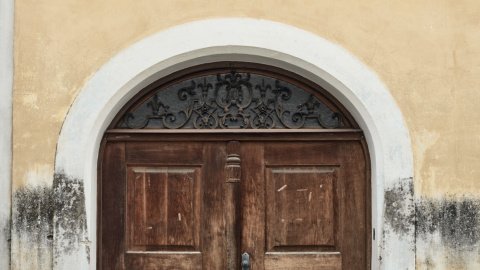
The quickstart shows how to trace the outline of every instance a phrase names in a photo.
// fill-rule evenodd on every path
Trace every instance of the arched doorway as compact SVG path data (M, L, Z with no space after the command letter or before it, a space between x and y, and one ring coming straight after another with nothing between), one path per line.
M241 262L245 260L255 269L370 269L371 238L370 177L369 154L363 134L358 125L344 106L319 85L288 71L265 65L236 62L220 62L185 69L160 79L143 89L121 109L105 133L99 160L98 261L99 269L160 269L172 267L176 269L240 269Z
M369 147L372 173L372 229L376 232L372 242L372 269L413 269L415 265L415 236L413 223L405 222L405 230L399 231L392 228L385 216L386 207L384 197L387 191L398 187L408 191L413 185L413 157L408 129L400 111L388 90L374 73L354 56L337 45L308 32L288 25L260 20L234 18L199 21L171 28L139 41L115 56L89 79L71 107L60 132L55 160L55 201L62 202L65 197L65 187L79 188L80 195L63 207L55 209L55 227L53 244L54 254L54 269L62 269L77 265L82 268L96 269L96 252L97 198L97 160L100 146L104 132L120 109L139 91L156 79L191 66L225 60L248 61L278 66L301 75L326 89L345 106L354 117L363 131ZM397 201L399 220L408 219L413 213L413 197L409 191ZM216 34L211 34L213 28Z

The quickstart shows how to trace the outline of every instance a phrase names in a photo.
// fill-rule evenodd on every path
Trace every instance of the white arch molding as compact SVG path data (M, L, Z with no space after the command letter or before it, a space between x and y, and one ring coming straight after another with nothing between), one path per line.
M84 184L88 239L80 239L72 245L62 228L56 226L54 241L54 269L69 269L73 266L83 269L96 269L96 225L97 193L96 189L97 163L100 142L106 128L121 107L141 89L157 79L176 71L194 65L225 60L254 62L276 66L292 71L322 86L336 97L351 113L364 131L369 148L372 166L372 226L376 231L376 240L372 241L372 269L415 269L415 241L413 224L409 224L403 231L394 230L385 218L384 191L400 186L411 187L413 176L413 160L409 133L399 108L386 88L375 74L353 56L339 46L306 31L283 24L267 21L242 18L215 19L193 22L168 29L135 43L117 55L102 67L83 88L69 111L61 131L57 147L55 173L69 179L76 179ZM397 203L402 204L401 211L410 211L413 196L409 193Z

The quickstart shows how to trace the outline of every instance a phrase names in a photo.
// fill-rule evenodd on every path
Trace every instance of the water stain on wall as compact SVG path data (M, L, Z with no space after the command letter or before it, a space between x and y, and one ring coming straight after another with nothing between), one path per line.
M51 268L52 257L53 221L53 212L54 207L53 198L53 188L46 186L37 186L35 187L27 186L14 191L12 198L12 225L13 229L12 234L12 251L18 250L17 256L11 258L12 269L24 269L33 267L39 269L44 269Z
M413 179L408 178L397 181L392 187L386 187L384 201L385 205L384 212L384 232L388 230L395 233L400 238L415 231L416 263L416 269L477 269L480 264L480 199L461 197L463 198L453 197L433 198L424 196L414 199L414 190Z
M471 249L479 243L480 235L480 201L474 201L470 199L452 200L454 199L444 199L438 200L425 198L421 198L417 203L416 208L416 231L418 237L427 237L438 232L441 238L443 244L455 249Z
M467 269L480 264L480 199L451 197L447 198L438 198L420 197L414 202L413 179L408 178L400 180L392 187L385 189L385 206L384 219L387 229L392 230L401 237L415 230L416 238L417 269L445 268L452 269ZM42 186L33 187L27 186L14 191L12 198L13 202L12 219L13 224L12 239L12 250L21 250L18 257L12 258L12 268L17 269L35 268L40 269L51 269L58 254L73 254L80 251L89 256L90 248L87 233L84 186L81 180L69 177L62 173L54 175L54 187ZM60 245L53 251L52 239Z
M13 208L12 213L12 248L18 256L12 259L12 269L51 269L56 262L59 253L66 254L72 254L81 251L85 252L88 258L90 249L87 235L86 218L85 199L83 182L77 179L70 178L63 174L55 174L53 187L44 186L26 186L14 191L12 199ZM57 242L54 251L53 241Z
M385 207L384 218L385 222L388 227L384 229L391 229L401 236L408 234L414 229L415 216L414 197L414 191L413 178L406 178L399 181L392 187L385 190L384 201Z
M467 269L473 265L479 266L480 262L480 200L469 198L436 198L420 197L416 203L416 227L417 249L417 266L421 269L432 267L444 266L450 269Z
M83 181L69 177L63 173L56 173L54 177L55 213L54 212L55 224L55 239L56 243L55 248L55 258L57 258L59 253L66 254L72 254L84 248L89 261L90 259L90 249L87 231L87 226L85 202L85 197Z
M0 215L0 234L1 232L0 239L0 269L2 269L2 267L6 269L10 269L11 267L10 255L11 253L11 219L9 215L3 215L5 216Z

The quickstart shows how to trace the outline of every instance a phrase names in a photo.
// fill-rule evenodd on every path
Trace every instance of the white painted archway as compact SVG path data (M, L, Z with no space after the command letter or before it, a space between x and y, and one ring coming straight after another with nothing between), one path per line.
M63 182L84 183L87 231L80 228L75 231L62 225L62 219L55 219L54 264L56 269L69 269L73 266L95 269L97 190L96 192L97 162L100 142L105 129L122 106L142 88L159 78L192 65L225 60L254 62L277 66L294 72L322 86L335 96L351 113L364 131L369 147L372 166L372 226L376 231L376 240L372 241L372 269L415 269L415 243L413 222L404 223L401 231L396 230L395 225L387 218L394 213L400 219L414 215L412 187L413 179L413 160L409 133L399 108L388 91L375 74L348 52L336 45L311 33L284 24L252 19L214 19L190 23L171 28L142 40L124 50L103 66L83 88L69 111L61 131L57 149L55 169L56 177L63 178ZM409 190L396 201L394 208L384 203L385 193L399 187ZM61 212L69 209L56 210L56 217L69 215ZM77 233L77 241L71 242L71 234ZM57 186L56 192L62 191L62 186Z

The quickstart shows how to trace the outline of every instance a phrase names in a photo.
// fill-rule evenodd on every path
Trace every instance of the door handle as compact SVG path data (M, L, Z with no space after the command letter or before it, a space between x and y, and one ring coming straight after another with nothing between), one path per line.
M249 258L250 257L248 253L244 252L246 253L242 254L242 260L241 264L242 270L249 270L250 265Z

